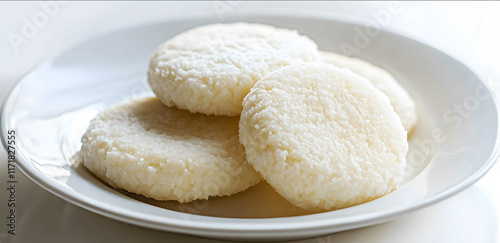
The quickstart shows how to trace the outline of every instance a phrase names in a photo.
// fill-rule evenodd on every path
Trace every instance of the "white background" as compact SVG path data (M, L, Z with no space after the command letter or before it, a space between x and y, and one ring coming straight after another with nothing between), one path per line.
M28 2L24 3L0 2L0 103L4 100L21 77L42 62L45 58L92 36L117 29L184 16L196 15L202 13L222 18L244 12L271 11L275 9L287 9L301 13L305 11L316 11L325 12L346 20L364 23L374 23L374 13L387 8L387 3L381 2L358 3L330 2L270 2L266 3L252 2L127 2L49 3ZM92 213L66 202L47 192L32 182L18 171L17 206L17 222L16 237L11 237L6 234L7 201L8 193L5 189L7 156L4 150L0 150L0 243L7 242L218 242L212 240L151 230L125 224ZM384 224L335 234L315 239L304 240L299 242L497 242L499 238L500 192L497 188L500 181L500 165L496 165L487 175L472 187L453 197L430 207L405 215L398 219ZM499 81L497 71L500 67L500 3L458 3L406 2L401 4L404 12L392 18L389 25L382 27L387 30L408 36L435 47L462 61L485 79ZM27 21L38 25L35 32L22 34ZM50 4L51 9L44 8Z

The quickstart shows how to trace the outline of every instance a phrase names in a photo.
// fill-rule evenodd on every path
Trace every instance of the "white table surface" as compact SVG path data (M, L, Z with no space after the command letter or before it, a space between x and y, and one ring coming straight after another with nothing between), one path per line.
M349 20L364 23L374 22L373 14L387 8L387 3L380 2L360 3L316 2L312 3L294 2L273 2L269 3L249 2L221 2L208 2L199 3L161 2L125 2L51 3L53 14L28 38L16 45L8 39L13 33L21 36L25 19L29 20L45 11L42 4L35 2L16 3L12 2L0 2L0 103L4 100L20 78L49 56L94 35L129 26L203 13L221 17L237 15L243 11L247 12L287 8L291 11L321 11ZM0 148L0 242L204 242L219 242L214 240L152 230L126 224L92 213L69 203L44 190L18 171L17 206L17 220L16 236L8 236L6 226L8 191L4 189L7 181L7 154ZM498 188L500 180L500 165L497 164L477 183L454 197L384 224L348 231L313 239L303 240L298 242L499 242L500 192ZM411 37L440 49L468 65L481 76L493 82L500 82L498 71L500 67L500 3L425 3L401 2L402 13L393 17L385 29Z

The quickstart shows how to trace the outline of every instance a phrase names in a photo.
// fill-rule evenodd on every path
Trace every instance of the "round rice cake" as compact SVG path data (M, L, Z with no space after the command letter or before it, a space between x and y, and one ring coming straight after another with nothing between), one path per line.
M378 89L388 96L395 111L400 118L407 132L411 131L417 121L416 105L408 93L395 79L389 72L377 66L371 64L363 60L346 56L331 52L320 51L320 55L323 61L337 66L341 68L346 68L359 75L367 79Z
M303 63L284 68L268 75L257 83L243 101L243 109L240 120L240 141L245 147L247 159L269 184L282 196L300 208L315 210L332 210L360 204L384 195L397 188L404 174L405 156L408 149L405 130L385 95L370 84L368 80L345 69L322 63Z
M82 145L80 154L83 158L85 166L98 177L113 187L122 189L159 200L175 200L183 203L215 196L231 195L244 190L258 183L261 179L260 175L246 162L244 149L238 140L238 117L222 117L202 115L167 107L155 98L145 98L131 101L106 110L95 118L82 138Z
M168 106L201 113L209 114L235 116L241 113L243 99L253 85L266 74L295 62L300 61L321 61L316 44L306 36L301 36L296 31L259 24L235 23L231 24L215 24L195 28L180 34L160 45L151 58L148 73L148 82L154 92L161 101Z

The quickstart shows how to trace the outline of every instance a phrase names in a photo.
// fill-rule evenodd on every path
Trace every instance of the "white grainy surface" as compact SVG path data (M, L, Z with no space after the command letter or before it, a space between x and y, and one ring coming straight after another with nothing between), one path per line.
M316 44L306 36L300 36L295 30L282 29L260 24L235 23L233 24L216 24L198 27L180 34L160 45L151 58L148 74L148 81L152 89L163 103L171 107L175 106L181 109L207 114L226 115L234 116L240 114L242 108L241 102L252 86L266 74L297 61L320 61Z
M240 121L240 140L246 149L247 159L264 178L280 194L294 204L303 208L315 210L325 210L338 209L363 203L386 194L397 188L404 175L405 157L408 147L406 133L387 96L375 88L368 80L345 69L322 63L303 63L293 65L276 71L266 76L257 83L243 101L243 109Z
M62 6L58 14L39 31L37 35L16 52L5 36L11 32L19 33L24 17L30 17L41 9L38 2L0 2L0 54L0 102L4 101L10 91L23 75L54 53L80 42L83 38L130 26L200 13L218 16L213 3L171 2L72 2ZM387 223L300 241L304 243L335 242L409 242L449 243L464 242L498 242L499 237L498 222L500 207L500 193L497 186L500 182L500 167L497 163L488 174L470 188L449 199ZM45 243L88 242L164 242L168 240L174 242L226 242L153 230L120 222L91 212L74 205L48 192L18 171L18 200L19 234L13 237L7 236L4 224L0 224L0 239L4 242L41 242ZM482 74L490 70L500 70L500 63L498 56L500 37L495 29L500 20L498 3L456 3L402 2L403 13L393 19L385 29L415 38L453 55ZM373 23L373 13L386 8L386 4L381 2L367 2L362 4L354 2L291 2L284 4L280 2L240 2L221 16L236 16L242 11L282 10L288 9L297 13L316 11L342 19L354 19L363 23ZM0 148L0 185L5 186L7 171L7 153ZM0 218L7 218L7 204L0 203ZM5 191L0 194L1 203L6 201L9 193Z
M159 200L175 200L182 203L217 196L232 195L258 183L261 179L260 175L246 162L244 149L238 140L238 117L207 116L167 107L156 98L144 98L127 102L104 111L93 120L82 139L82 148L80 154L83 158L85 166L100 178L112 186Z
M406 131L410 133L417 121L416 105L408 93L394 78L390 73L383 69L358 58L353 58L332 52L321 51L320 55L323 61L324 62L332 64L342 68L347 68L353 72L367 79L378 89L388 96L395 111L399 116Z

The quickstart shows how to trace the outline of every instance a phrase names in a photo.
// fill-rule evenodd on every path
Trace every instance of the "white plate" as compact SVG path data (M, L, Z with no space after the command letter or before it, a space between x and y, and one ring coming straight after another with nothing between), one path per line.
M84 42L50 59L22 79L7 100L2 112L2 138L6 139L8 130L16 130L18 165L26 175L39 185L62 198L91 211L122 221L149 228L223 239L276 240L306 238L380 223L447 198L470 186L486 173L498 158L498 114L494 98L483 82L469 69L452 58L428 46L398 35L382 31L375 36L368 36L369 43L365 48L358 45L359 51L356 55L389 70L412 95L418 106L419 122L411 136L406 181L398 190L386 196L358 206L335 211L299 216L309 213L292 207L264 184L235 196L182 205L170 202L162 203L113 190L97 179L72 157L79 150L81 137L92 118L105 108L131 98L152 95L145 81L146 71L150 55L159 44L178 33L193 27L218 21L212 17L180 20L131 28L107 34ZM254 15L225 20L226 22L243 21L264 23L298 30L314 39L323 50L339 51L347 44L355 46L364 27L327 18L278 15Z

